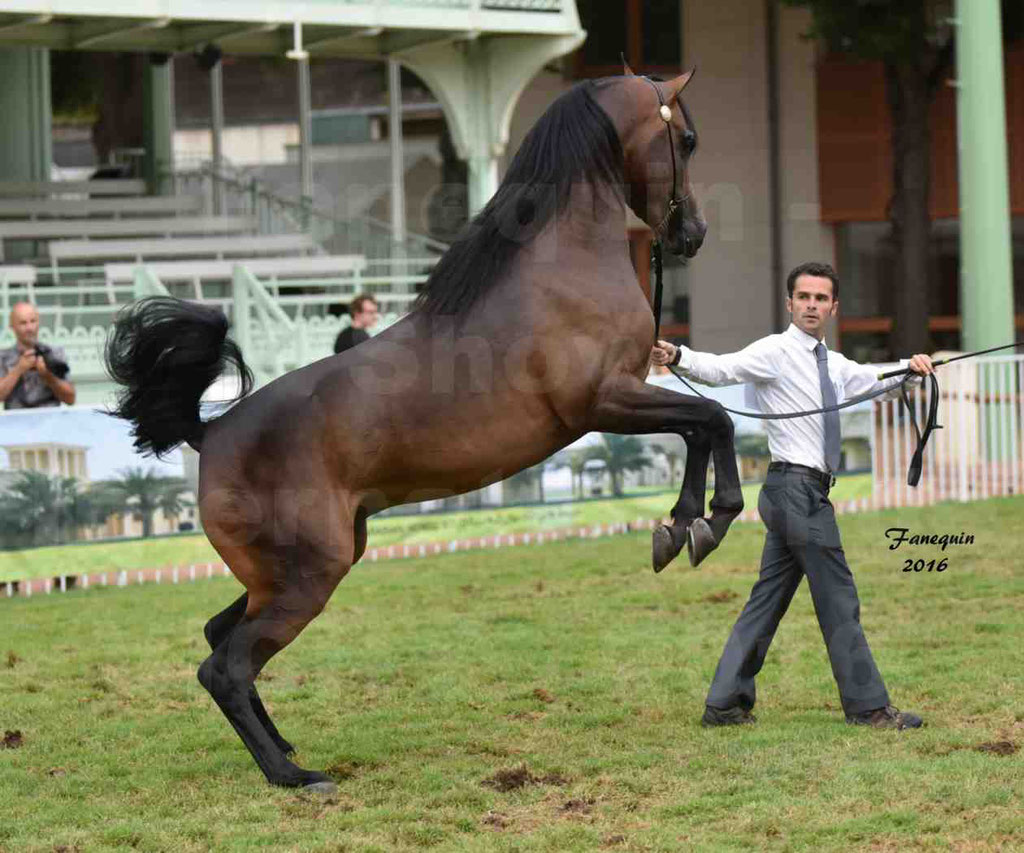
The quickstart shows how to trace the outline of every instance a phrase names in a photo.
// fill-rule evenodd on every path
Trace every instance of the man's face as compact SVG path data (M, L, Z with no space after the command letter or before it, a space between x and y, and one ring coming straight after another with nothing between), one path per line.
M357 312L353 320L353 325L358 328L364 329L368 329L375 325L379 317L379 310L376 303L369 301L362 302L361 310Z
M835 315L838 307L838 301L832 298L832 283L829 278L805 274L798 277L794 284L793 296L787 298L786 307L791 314L792 322L804 332L819 339L823 338L826 319Z
M25 347L33 347L38 338L39 320L38 313L33 306L25 304L19 304L12 310L10 324L19 344Z

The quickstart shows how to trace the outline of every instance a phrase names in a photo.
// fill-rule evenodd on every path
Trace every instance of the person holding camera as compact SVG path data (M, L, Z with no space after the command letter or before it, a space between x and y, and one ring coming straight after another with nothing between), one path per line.
M20 301L13 306L10 316L10 325L16 337L16 345L0 351L0 397L6 409L37 408L63 404L71 405L75 402L76 392L72 383L66 379L69 370L63 350L38 342L39 316L34 305Z

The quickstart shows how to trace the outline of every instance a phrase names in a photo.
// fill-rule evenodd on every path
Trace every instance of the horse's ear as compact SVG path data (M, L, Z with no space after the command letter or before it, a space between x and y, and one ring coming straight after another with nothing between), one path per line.
M673 100L678 97L694 75L696 71L696 67L693 68L676 78L667 82L665 87L669 96L669 100Z
M621 58L623 66L623 75L627 77L631 77L635 76L635 75L625 58L624 53L620 53Z

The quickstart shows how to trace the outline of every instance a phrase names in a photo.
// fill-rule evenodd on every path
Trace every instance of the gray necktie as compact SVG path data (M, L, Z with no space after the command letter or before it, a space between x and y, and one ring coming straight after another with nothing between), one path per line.
M826 467L833 473L837 471L840 463L840 419L838 411L824 412L824 446ZM814 349L817 362L823 407L835 406L837 401L833 385L829 377L827 361L827 352L823 343L819 342Z

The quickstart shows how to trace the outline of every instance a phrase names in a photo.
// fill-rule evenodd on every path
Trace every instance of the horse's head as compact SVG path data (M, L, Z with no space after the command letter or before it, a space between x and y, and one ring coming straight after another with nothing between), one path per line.
M681 93L693 75L694 69L668 82L635 75L626 65L621 84L610 88L606 105L619 132L625 159L625 180L629 194L628 201L634 212L648 224L670 252L690 258L695 255L702 244L707 228L692 191L689 176L689 161L697 146L697 136L691 119L680 98Z

